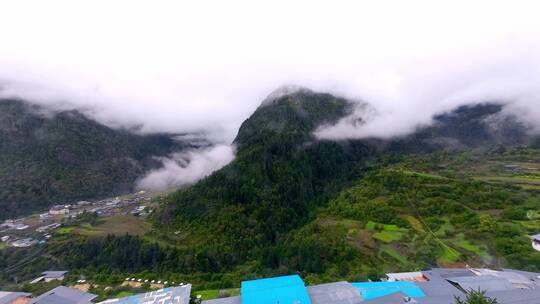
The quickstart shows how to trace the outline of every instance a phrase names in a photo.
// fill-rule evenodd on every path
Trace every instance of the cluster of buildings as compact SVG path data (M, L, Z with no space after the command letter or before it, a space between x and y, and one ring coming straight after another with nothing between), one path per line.
M191 284L181 284L180 286L168 287L145 293L137 294L121 298L110 299L103 301L96 301L97 295L75 288L63 286L59 286L44 293L36 297L32 297L31 293L19 292L0 292L0 304L114 304L190 304ZM45 271L38 277L29 283L34 284L41 282L50 282L56 280L60 281L64 280L67 271ZM85 280L79 280L78 283L85 283Z
M507 269L498 271L484 268L475 269L471 268L435 268L427 271L400 273L389 273L381 282L339 282L307 286L299 276L293 275L241 282L241 296L232 297L203 301L203 304L352 304L455 304L455 296L464 299L470 291L483 290L488 297L497 300L499 304L540 304L540 273L536 273Z
M38 227L33 230L29 231L30 226L26 224L22 223L22 220L12 221L14 220L7 220L0 226L3 228L2 232L9 233L4 235L0 237L0 241L8 245L15 247L29 247L35 245L39 243L44 243L52 236L49 232L61 226L61 223L57 223L57 222Z
M130 212L134 215L139 215L146 207L140 204L150 201L150 199L144 191L140 191L133 194L127 196L121 197L109 198L92 203L91 204L93 208L88 211L95 213L100 216L109 216L114 215L115 211L119 208L124 208L129 207L133 205L139 205Z
M31 281L30 284L35 284L41 282L45 282L47 283L56 280L62 281L67 273L67 271L44 271L46 272L42 272L40 276Z
M7 220L3 222L5 223L0 224L0 229L4 231L9 230L24 230L30 227L29 226L29 225L24 224L22 221L23 220Z
M201 296L191 297L191 284L182 284L124 297L98 301L96 295L79 289L60 286L35 297L28 293L18 292L0 292L0 304L190 304L190 299L203 304L454 304L457 297L464 299L472 291L484 291L486 296L497 300L497 304L540 304L540 273L529 272L509 269L497 270L482 268L434 268L430 270L415 272L389 273L379 282L338 282L306 286L300 276L293 275L245 281L241 285L241 295L232 297L201 301ZM45 282L64 279L66 271L46 271L30 283ZM125 280L132 282L133 277Z
M116 299L112 299L99 302L99 304L190 304L191 287L190 283L185 285L160 289L158 290L146 293L138 294L132 296Z
M122 197L118 197L108 198L94 202L84 201L80 201L74 204L58 205L51 207L47 213L40 214L40 219L46 219L55 216L61 215L69 217L74 217L80 214L84 211L95 213L101 216L107 216L114 215L115 209L145 202L149 200L144 191L140 191L133 194ZM133 210L137 210L137 214L144 210L146 208L139 206Z
M191 285L185 285L176 287L166 288L146 293L138 294L122 298L112 299L99 302L96 302L97 295L90 293L81 291L77 289L63 286L59 286L40 295L34 298L29 293L15 292L0 292L0 304L114 304L190 304Z
M137 216L145 216L153 211L142 204L151 200L144 191L121 197L109 198L93 202L85 201L81 201L71 204L56 205L50 208L47 212L39 214L39 223L29 217L14 220L10 219L0 224L0 232L5 233L0 236L0 241L10 246L17 247L27 247L42 243L46 243L48 239L52 237L52 231L60 227L65 218L73 218L85 211L97 214L99 216L110 216L118 214L131 214Z

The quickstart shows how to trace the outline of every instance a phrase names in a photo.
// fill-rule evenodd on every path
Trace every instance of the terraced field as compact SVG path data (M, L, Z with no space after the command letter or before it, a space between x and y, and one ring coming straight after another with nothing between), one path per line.
M475 176L474 179L486 182L502 184L510 184L518 186L525 190L540 190L540 178L532 176Z
M376 239L385 243L390 243L394 241L398 241L402 239L409 231L409 229L401 228L396 225L390 224L382 224L370 221L366 225L366 229L373 232L372 237Z
M91 226L86 224L69 231L77 234L89 236L105 236L109 234L122 235L128 234L135 235L143 235L148 232L150 228L150 224L137 217L130 215L119 215L106 218L102 222L95 226ZM65 229L74 228L72 227L66 227Z

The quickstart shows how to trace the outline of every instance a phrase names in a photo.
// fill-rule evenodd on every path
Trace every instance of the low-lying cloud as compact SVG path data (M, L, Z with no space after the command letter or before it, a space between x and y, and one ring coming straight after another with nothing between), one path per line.
M510 48L501 47L494 51L488 49L476 52L469 57L463 58L457 55L447 57L445 62L436 62L406 68L396 77L397 81L391 90L386 91L387 97L374 96L372 100L366 100L367 104L361 102L351 115L343 119L333 126L323 126L315 133L319 138L333 139L377 137L384 138L405 135L413 131L417 127L431 124L434 115L449 111L463 105L491 102L505 105L504 111L508 114L512 114L536 132L540 131L540 68L539 44L521 44L517 43Z
M231 162L234 158L234 147L227 145L217 145L212 147L173 154L168 157L159 158L163 165L161 168L151 171L137 182L137 189L160 191L173 189L192 184Z

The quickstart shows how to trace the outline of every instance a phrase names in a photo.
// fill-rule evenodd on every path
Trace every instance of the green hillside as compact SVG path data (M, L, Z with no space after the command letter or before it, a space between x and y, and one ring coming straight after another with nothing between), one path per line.
M94 280L111 284L133 274L148 278L157 276L172 281L191 281L199 289L236 288L241 280L270 275L300 273L308 283L376 278L383 272L422 269L434 265L447 266L470 265L514 268L539 271L540 255L532 249L527 235L540 231L540 195L536 182L540 157L534 138L530 138L520 124L511 120L495 126L489 120L503 109L501 105L485 104L462 108L436 116L433 126L421 128L409 136L387 140L371 139L340 141L319 141L312 134L319 125L336 121L352 110L348 101L326 94L300 91L263 104L242 126L236 139L237 157L232 163L192 186L162 198L160 210L151 218L152 228L138 235L96 236L80 233L81 229L56 237L43 249L54 258L56 265L83 273ZM15 274L50 266L51 261L37 259L32 263L2 276L8 282ZM0 268L28 253L9 249L0 251Z
M44 109L16 100L0 100L0 167L0 209L0 220L37 210L43 210L53 204L64 203L79 199L90 199L114 195L132 191L135 180L148 170L160 164L152 156L164 156L174 151L178 151L190 145L177 142L167 135L136 135L126 130L112 129L89 119L75 111L64 111L54 115L44 114Z

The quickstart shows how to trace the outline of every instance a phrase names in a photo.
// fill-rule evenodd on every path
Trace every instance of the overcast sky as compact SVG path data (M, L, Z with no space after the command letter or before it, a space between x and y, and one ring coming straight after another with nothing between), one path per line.
M204 130L225 141L231 141L239 126L269 93L281 85L292 84L306 86L316 90L333 92L372 103L379 114L362 130L341 126L323 131L326 137L386 136L406 132L419 123L427 123L432 114L461 103L490 99L509 101L531 121L540 116L537 98L540 92L540 7L533 1L412 1L221 1L53 1L17 1L0 2L0 81L5 95L20 95L40 103L64 102L92 110L96 119L115 125L143 125L143 130L174 132Z

